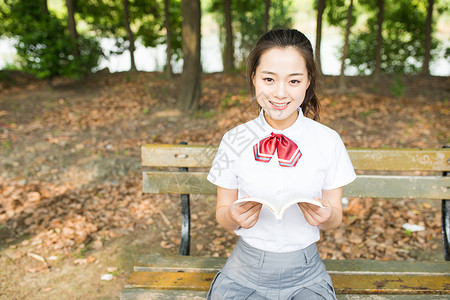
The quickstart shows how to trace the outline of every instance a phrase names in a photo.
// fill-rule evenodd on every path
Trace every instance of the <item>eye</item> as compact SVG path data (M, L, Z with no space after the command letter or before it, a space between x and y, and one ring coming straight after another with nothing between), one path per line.
M299 80L293 79L295 80L291 80L290 83L293 85L297 85L301 83Z
M265 83L270 83L274 82L273 78L267 77L268 78L263 78L263 81L267 82Z

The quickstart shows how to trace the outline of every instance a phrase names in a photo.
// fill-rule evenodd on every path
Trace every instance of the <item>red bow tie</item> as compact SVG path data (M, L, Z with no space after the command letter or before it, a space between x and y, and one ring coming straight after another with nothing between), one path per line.
M255 160L262 162L268 163L273 156L276 149L280 166L285 167L295 167L298 161L302 155L299 148L293 141L281 134L270 133L272 134L266 138L262 140L254 146L254 152Z

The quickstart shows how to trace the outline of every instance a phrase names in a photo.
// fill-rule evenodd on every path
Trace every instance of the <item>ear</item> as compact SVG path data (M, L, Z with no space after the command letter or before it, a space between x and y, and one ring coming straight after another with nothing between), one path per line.
M253 87L255 86L255 72L253 72L251 76Z

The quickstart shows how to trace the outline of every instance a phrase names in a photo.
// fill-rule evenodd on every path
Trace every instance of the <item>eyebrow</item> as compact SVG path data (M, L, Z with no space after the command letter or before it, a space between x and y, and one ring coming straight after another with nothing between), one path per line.
M297 73L292 73L288 75L290 76L302 76L305 74L301 72L295 72ZM272 75L278 75L274 72L270 71L261 71L261 73Z

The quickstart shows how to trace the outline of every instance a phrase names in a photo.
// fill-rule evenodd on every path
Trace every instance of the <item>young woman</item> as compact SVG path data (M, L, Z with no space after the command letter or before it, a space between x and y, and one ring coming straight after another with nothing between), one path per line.
M232 129L224 135L207 179L217 186L216 219L227 230L233 230L239 237L238 243L222 269L215 278L208 294L208 299L336 299L331 280L318 253L316 243L320 238L319 229L326 230L336 228L342 221L342 187L357 178L342 140L335 131L317 122L319 115L319 103L315 93L316 72L312 47L306 36L297 30L285 29L269 31L260 38L248 58L247 75L252 94L261 108L259 116L255 119ZM306 203L297 203L287 209L281 220L277 220L267 207L256 202L234 203L237 199L246 197L263 198L274 203L284 202L301 197L321 201L322 207Z

